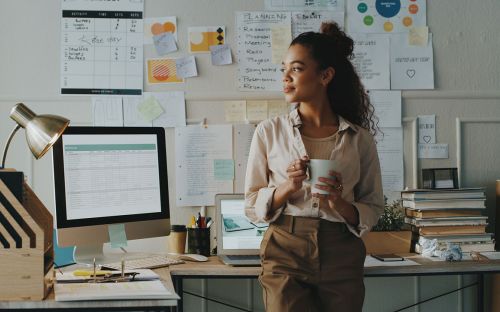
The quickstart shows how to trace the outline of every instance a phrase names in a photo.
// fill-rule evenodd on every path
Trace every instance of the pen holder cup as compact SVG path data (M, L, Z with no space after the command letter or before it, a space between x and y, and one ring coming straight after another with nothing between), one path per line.
M201 254L199 255L210 256L210 228L187 228L188 240L188 253Z

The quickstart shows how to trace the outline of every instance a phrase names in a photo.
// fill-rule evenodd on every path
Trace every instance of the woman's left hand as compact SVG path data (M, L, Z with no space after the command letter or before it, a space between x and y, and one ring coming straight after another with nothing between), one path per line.
M330 178L321 177L317 180L325 184L315 184L314 187L321 190L328 192L328 194L313 194L320 198L327 199L329 203L330 207L334 206L337 201L342 198L343 185L342 184L342 177L340 173L335 171L329 171Z

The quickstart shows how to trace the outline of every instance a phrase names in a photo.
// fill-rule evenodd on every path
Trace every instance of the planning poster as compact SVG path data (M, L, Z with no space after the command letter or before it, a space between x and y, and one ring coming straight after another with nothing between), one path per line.
M62 0L61 34L61 94L66 95L138 95L142 94L143 78L143 16L144 4L143 0L96 0L92 1L78 0Z
M281 63L273 63L273 45L272 30L281 27L281 29L287 28L291 30L291 12L266 12L236 12L237 34L236 38L237 44L238 68L238 86L240 91L278 91L282 89L282 75L280 71ZM284 31L277 31L278 35Z

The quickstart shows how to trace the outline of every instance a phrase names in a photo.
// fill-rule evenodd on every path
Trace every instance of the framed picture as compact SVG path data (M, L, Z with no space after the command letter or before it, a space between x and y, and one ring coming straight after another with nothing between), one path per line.
M433 168L431 169L422 169L422 173L423 189L453 189L458 188L458 177L457 168Z

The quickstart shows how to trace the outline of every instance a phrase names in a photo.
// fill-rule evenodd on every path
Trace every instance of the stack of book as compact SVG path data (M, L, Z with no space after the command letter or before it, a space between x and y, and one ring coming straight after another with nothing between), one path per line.
M436 240L437 248L441 250L446 249L449 242L460 246L463 252L474 252L494 251L494 244L491 233L486 233L487 217L482 215L485 208L485 188L463 188L461 189L434 190L428 189L416 189L403 191L401 194L403 207L405 208L405 222L411 225L412 231L412 251L421 253L423 245L432 240Z

